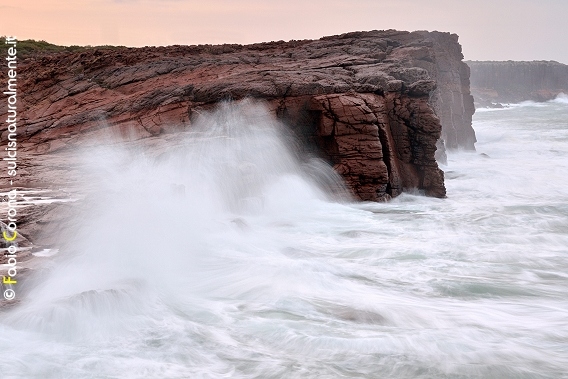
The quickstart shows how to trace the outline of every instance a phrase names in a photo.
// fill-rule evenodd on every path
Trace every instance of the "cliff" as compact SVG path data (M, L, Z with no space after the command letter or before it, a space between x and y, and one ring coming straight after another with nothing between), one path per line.
M409 64L426 69L438 84L436 89L430 95L430 102L441 121L442 127L442 136L446 148L455 149L460 148L474 151L476 139L472 125L472 117L475 111L473 96L470 93L470 68L462 61L463 57L461 46L458 42L458 36L455 34L432 32L426 35L432 42L432 48L434 52L434 60L424 59L418 55L413 55L414 59Z
M568 93L568 66L554 61L534 61L530 62L522 61L467 61L471 71L471 91L478 106L490 106L497 103L515 103L528 100L537 101L546 101L554 98L560 93Z
M443 175L434 158L437 140L442 136L450 147L472 148L475 139L471 123L473 104L468 88L468 71L462 60L461 49L456 35L436 32L404 32L391 30L351 33L314 40L263 43L250 45L210 45L133 48L95 48L72 52L36 53L20 61L20 122L18 132L21 159L26 160L32 155L52 155L90 139L95 140L104 127L140 140L158 138L190 128L192 116L196 110L210 108L223 99L259 98L267 101L277 116L304 136L343 176L355 195L361 199L375 201L389 198L408 188L418 188L433 196L444 197ZM30 185L61 184L48 167L39 168L38 157L23 165L22 179ZM0 118L6 117L6 108L1 108ZM6 142L7 132L3 131L1 140Z

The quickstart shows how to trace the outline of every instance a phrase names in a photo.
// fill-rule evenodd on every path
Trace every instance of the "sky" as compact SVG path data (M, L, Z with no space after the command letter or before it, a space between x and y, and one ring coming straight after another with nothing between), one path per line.
M184 44L248 43L297 39L312 39L352 31L392 29L405 30L434 30L458 33L466 60L554 60L568 64L568 0L248 0L0 0L0 35L14 36L20 39L36 39L62 45L114 45L137 46Z

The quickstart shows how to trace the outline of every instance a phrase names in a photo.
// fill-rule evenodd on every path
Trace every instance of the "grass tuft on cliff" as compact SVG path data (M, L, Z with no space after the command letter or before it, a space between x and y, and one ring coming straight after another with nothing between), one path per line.
M107 45L101 46L79 46L75 45L69 46L63 46L52 44L43 40L39 41L29 39L27 40L18 40L16 47L18 57L22 58L23 57L33 55L38 55L47 53L70 52L82 51L95 48L102 49L111 49L118 48L118 46L111 46ZM0 56L3 57L7 55L7 50L13 45L9 44L6 44L6 36L0 36Z

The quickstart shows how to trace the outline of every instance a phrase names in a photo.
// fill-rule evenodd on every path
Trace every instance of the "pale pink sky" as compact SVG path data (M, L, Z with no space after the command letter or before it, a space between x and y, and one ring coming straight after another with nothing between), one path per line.
M568 0L334 0L146 0L0 0L0 35L13 35L20 39L39 39L58 44L100 45L105 44L133 46L210 43L249 43L275 40L310 39L351 31L381 29L450 31L459 34L466 60L556 60L568 64L568 21Z

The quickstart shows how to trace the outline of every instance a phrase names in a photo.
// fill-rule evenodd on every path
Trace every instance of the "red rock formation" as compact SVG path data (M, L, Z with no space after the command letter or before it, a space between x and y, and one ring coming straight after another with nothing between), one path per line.
M431 102L443 125L442 134L446 148L453 149L459 148L469 150L475 150L476 137L472 125L472 117L475 111L473 96L470 93L470 71L468 65L462 61L463 57L457 34L433 32L433 47L436 53L435 63L426 64L425 68L435 77L438 83L438 87L431 95ZM421 64L418 60L415 64Z
M144 144L152 144L156 140L175 142L175 132L191 127L192 114L202 108L210 108L223 99L259 98L268 102L280 118L317 146L320 153L332 163L360 199L376 201L396 196L406 189L418 188L437 198L445 196L443 177L434 157L442 129L437 114L441 116L445 137L452 147L473 147L470 98L467 80L457 36L446 33L404 32L390 30L352 33L315 40L264 43L251 45L212 45L134 48L91 49L80 52L65 52L31 56L21 61L19 70L20 114L18 137L20 144L20 179L31 185L62 185L71 179L58 175L65 168L44 163L65 155L65 148L79 144L95 144L99 136L108 130ZM6 117L6 109L0 107L0 118ZM2 131L1 139L6 142L7 132Z

